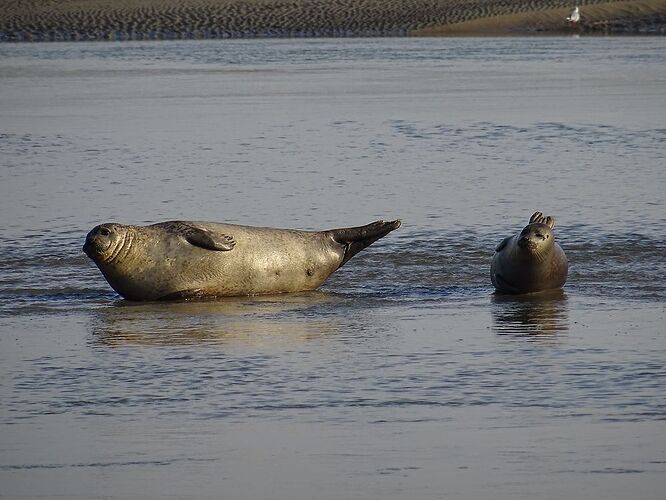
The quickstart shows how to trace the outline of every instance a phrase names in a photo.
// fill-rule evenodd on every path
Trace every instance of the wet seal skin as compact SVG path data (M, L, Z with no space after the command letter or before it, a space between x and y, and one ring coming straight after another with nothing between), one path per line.
M401 222L396 220L391 222L379 221L360 227L343 228L317 232L257 227L207 222L171 221L145 226L137 226L107 223L96 226L87 235L83 250L95 263L113 289L127 300L142 301L270 294L313 290L320 286L329 276L357 253L400 226Z
M565 284L568 272L568 263L565 253L555 240L553 229L555 221L553 217L546 217L540 212L535 212L530 219L529 223L520 233L506 238L499 243L495 249L491 264L491 280L497 292L514 294L538 292L560 288Z

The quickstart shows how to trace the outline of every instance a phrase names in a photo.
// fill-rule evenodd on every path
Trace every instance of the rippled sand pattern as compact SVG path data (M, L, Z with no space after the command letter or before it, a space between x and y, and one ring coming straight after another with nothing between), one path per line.
M37 0L5 0L0 15L0 40L145 39L253 37L266 36L343 36L404 35L426 28L465 22L476 19L571 7L570 0L216 0ZM616 4L607 0L588 0L580 4ZM665 0L648 0L649 3L666 4Z

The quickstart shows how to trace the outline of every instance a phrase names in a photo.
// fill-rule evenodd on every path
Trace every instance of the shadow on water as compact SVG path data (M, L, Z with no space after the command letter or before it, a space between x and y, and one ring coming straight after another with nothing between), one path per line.
M502 335L525 336L553 336L561 332L568 331L569 327L567 304L567 297L563 289L555 290L532 294L516 295L495 294L491 296L491 309L493 324L493 331Z
M260 297L244 297L205 301L134 303L120 300L108 306L92 311L89 327L94 343L101 346L158 345L245 344L249 345L264 344L288 344L337 333L341 327L336 320L327 316L326 310L342 300L337 296L320 292Z

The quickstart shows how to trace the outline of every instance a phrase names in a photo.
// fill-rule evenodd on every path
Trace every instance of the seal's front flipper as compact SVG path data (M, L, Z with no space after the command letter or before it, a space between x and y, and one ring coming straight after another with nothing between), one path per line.
M378 221L364 226L358 227L337 229L326 231L334 241L345 246L344 256L340 266L344 265L352 257L365 248L392 231L400 227L402 221L397 220L388 222L382 221Z
M541 212L535 212L530 219L530 224L535 223L540 223L544 224L548 226L552 229L554 228L555 220L552 216L546 216Z
M233 237L222 233L216 233L200 228L190 226L184 230L184 238L191 244L204 249L216 251L229 251L233 249L236 243Z

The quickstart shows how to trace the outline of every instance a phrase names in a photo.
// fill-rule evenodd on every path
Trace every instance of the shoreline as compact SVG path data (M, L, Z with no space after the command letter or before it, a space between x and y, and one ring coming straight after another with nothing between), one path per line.
M37 0L27 5L22 0L13 0L0 13L0 41L9 42L34 41L155 40L261 38L376 37L559 34L619 34L666 35L666 0L589 0L580 2L581 21L575 25L565 21L573 3L568 0L517 0L509 4L500 0L441 0L437 2L426 0L128 0L121 2L110 0L64 0L58 4L43 0Z

